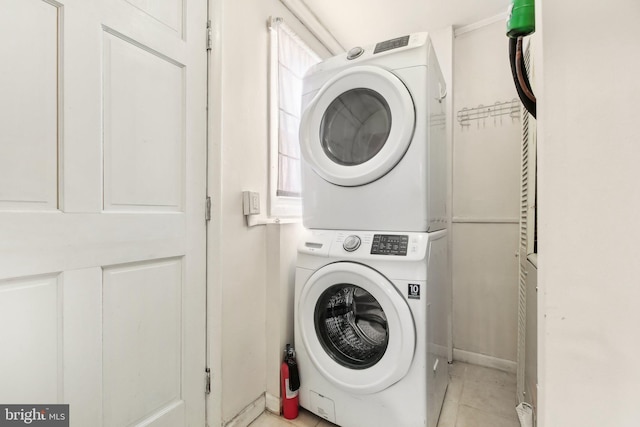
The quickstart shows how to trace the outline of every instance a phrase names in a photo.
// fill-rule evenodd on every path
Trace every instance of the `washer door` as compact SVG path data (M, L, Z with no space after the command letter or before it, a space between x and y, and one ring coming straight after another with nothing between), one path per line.
M302 156L318 175L331 183L342 186L359 186L375 181L391 170L401 159L410 145L415 125L415 111L409 91L399 78L390 72L374 66L360 66L343 71L326 83L306 108L301 119L300 134L300 145Z
M337 262L326 266L315 272L303 286L298 303L298 328L305 348L316 369L329 381L340 388L353 393L365 394L378 392L394 384L406 375L413 359L416 339L413 318L406 302L390 281L377 271L364 265L348 262Z

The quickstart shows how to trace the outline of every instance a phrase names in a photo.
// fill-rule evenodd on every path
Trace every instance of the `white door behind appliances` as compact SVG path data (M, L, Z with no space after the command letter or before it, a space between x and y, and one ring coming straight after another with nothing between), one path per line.
M25 405L27 414L34 405L69 404L68 425L74 427L181 427L206 425L206 223L204 219L206 190L207 70L206 30L207 0L0 0L0 60L3 64L0 85L0 404ZM57 422L32 423L5 421L1 425L65 425Z
M300 129L300 144L303 161L303 219L305 227L315 229L333 229L405 231L434 231L446 227L445 197L446 191L446 140L444 118L445 106L443 100L445 85L428 34L422 33L383 42L363 49L363 54L352 60L345 54L331 58L313 67L304 79L303 112Z

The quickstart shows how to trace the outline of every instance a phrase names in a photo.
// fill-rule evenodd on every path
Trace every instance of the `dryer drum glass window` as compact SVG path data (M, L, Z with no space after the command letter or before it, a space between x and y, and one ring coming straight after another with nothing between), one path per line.
M333 161L341 165L350 166L362 164L376 156L385 144L390 133L392 120L389 106L385 99L376 91L364 88L356 88L343 93L334 100L326 110L323 116L320 129L320 138L324 152Z
M316 332L320 342L325 351L337 362L343 366L355 369L365 369L374 365L383 357L388 345L388 328L386 316L380 304L370 293L359 287L352 284L338 284L330 287L322 293L316 304L314 317Z

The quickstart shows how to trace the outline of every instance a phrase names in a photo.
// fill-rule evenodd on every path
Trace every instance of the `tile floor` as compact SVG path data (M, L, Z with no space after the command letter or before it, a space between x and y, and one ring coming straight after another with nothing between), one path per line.
M516 401L516 382L515 375L492 369L458 362L454 362L450 367L450 381L440 417L438 427L520 427L515 409ZM266 412L251 423L249 427L335 427L335 425L314 415L307 411L301 409L299 416L294 420L288 420L270 413ZM412 426L397 426L401 427L414 427Z

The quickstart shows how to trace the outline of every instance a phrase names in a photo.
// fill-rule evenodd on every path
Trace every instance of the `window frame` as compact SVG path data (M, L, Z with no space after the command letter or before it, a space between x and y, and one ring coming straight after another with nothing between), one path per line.
M268 121L269 125L268 148L268 196L268 211L270 217L283 218L300 218L302 214L302 203L301 196L288 196L278 195L280 130L280 96L279 73L279 27L297 37L307 49L317 57L319 63L322 59L321 54L313 49L303 38L300 34L287 25L281 17L270 17L268 24L270 49L269 50L269 74L268 78L269 108Z

